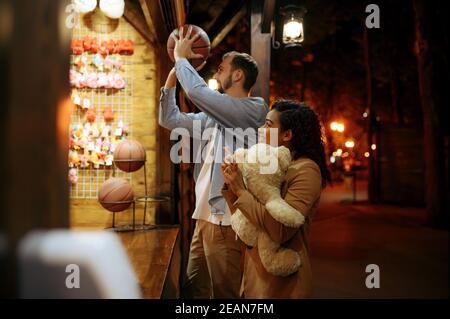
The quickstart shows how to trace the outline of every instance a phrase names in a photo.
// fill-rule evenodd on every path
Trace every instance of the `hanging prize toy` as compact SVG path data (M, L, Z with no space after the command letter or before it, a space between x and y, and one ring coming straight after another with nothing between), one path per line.
M90 107L86 112L86 119L91 123L95 121L96 117L96 112L94 107Z
M114 119L114 113L111 106L106 106L104 109L103 113L105 121L108 122L112 122Z
M84 52L83 41L81 40L73 40L71 41L71 45L72 53L75 55L79 55L83 53Z
M73 89L72 91L71 98L73 102L76 106L81 106L82 103L81 100L80 94L79 94L77 89Z
M92 63L96 68L97 70L102 71L103 71L104 64L104 60L101 54L97 53L93 58Z
M119 72L121 70L124 63L121 57L119 56L121 55L116 55L118 56L114 56L113 61L114 68L116 72Z
M121 74L117 73L116 73L114 74L113 75L113 80L112 78L113 87L116 89L121 89L125 88L126 83Z
M111 155L107 155L105 158L105 165L108 166L112 166L113 162L113 155L109 154Z
M85 168L89 167L89 155L85 153L80 156L80 167Z
M104 67L105 71L109 71L112 70L112 69L114 58L111 57L111 55L110 55L106 56L106 57L104 61Z
M90 156L90 160L93 165L94 168L98 169L99 167L99 160L98 155L94 152L92 152Z
M80 161L79 156L77 151L73 151L73 150L69 152L69 167L77 167L79 165Z
M107 44L107 48L108 54L112 54L115 53L116 43L114 40L110 39Z
M87 98L85 93L83 93L82 98L82 105L81 105L84 110L86 110L90 108L91 104L89 99Z
M102 72L97 74L98 78L97 79L97 84L98 88L107 88L109 83L108 77L106 73Z
M88 65L87 57L84 55L80 55L75 58L75 62L76 68L78 71L83 73L84 72L87 70L87 63Z
M72 168L69 170L68 179L70 184L73 185L77 184L78 181L77 170L78 169Z
M83 46L85 52L89 52L91 49L91 47L92 39L87 36L86 36L82 38Z
M107 41L102 41L100 46L99 47L98 52L103 56L105 56L109 54L108 47L107 49L108 43Z

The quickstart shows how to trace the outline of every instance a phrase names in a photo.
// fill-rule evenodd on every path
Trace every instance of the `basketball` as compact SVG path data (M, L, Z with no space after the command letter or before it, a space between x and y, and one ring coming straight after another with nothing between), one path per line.
M110 178L104 182L100 188L98 195L98 199L101 205L106 209L112 212L120 212L126 210L131 204L134 199L134 194L133 190L131 186L127 180L123 178ZM121 203L114 203L119 202Z
M145 164L146 156L145 150L143 146L139 142L132 140L126 140L118 144L114 152L114 162L117 167L121 170L127 172L133 172L138 170Z
M204 58L198 58L189 60L192 66L196 68L202 64L203 62L207 60L210 50L210 41L208 36L204 30L199 27L194 25L183 25L183 35L187 35L186 34L189 28L189 26L193 27L192 31L191 36L192 37L199 33L200 37L193 43L192 47L192 51L197 54L201 54ZM175 42L172 36L173 33L178 38L180 28L176 28L171 34L168 39L167 44L167 51L172 62L175 62L174 56L174 52Z

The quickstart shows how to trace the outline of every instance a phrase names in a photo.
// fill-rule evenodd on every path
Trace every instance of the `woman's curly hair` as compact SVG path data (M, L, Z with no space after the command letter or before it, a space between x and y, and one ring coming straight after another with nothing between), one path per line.
M292 138L290 142L291 150L294 160L304 156L314 161L319 166L322 178L322 184L324 188L327 182L331 182L331 177L327 166L324 147L325 140L321 123L318 116L314 110L305 103L292 100L277 100L272 106L272 110L276 110L280 113L279 116L281 131L292 130Z

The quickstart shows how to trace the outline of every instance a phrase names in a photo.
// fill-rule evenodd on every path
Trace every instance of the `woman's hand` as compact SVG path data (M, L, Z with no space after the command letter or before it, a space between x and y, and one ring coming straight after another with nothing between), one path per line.
M242 192L246 190L242 174L238 167L236 163L222 163L221 168L224 178L225 183L238 198L242 193Z

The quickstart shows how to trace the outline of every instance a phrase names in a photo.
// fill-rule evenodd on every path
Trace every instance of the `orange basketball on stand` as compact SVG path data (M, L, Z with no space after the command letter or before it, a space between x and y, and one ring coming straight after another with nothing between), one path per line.
M98 199L101 205L106 209L112 212L120 212L126 210L131 204L134 199L134 194L133 190L131 186L127 180L123 178L110 178L104 182L100 188L98 195Z
M138 142L133 140L126 140L118 144L114 152L114 162L117 167L121 170L127 172L133 172L139 170L144 164L146 159L146 155L144 147Z
M210 52L210 47L211 47L209 38L205 31L201 28L197 26L193 25L184 25L183 28L183 35L186 35L189 28L189 26L193 26L191 37L199 33L200 37L194 42L192 46L192 50L194 53L201 54L204 58L198 58L189 60L193 67L196 68L201 65L205 61L206 61ZM175 62L174 53L175 41L171 35L173 34L179 38L179 28L176 28L171 34L168 39L167 44L167 51L172 62Z

